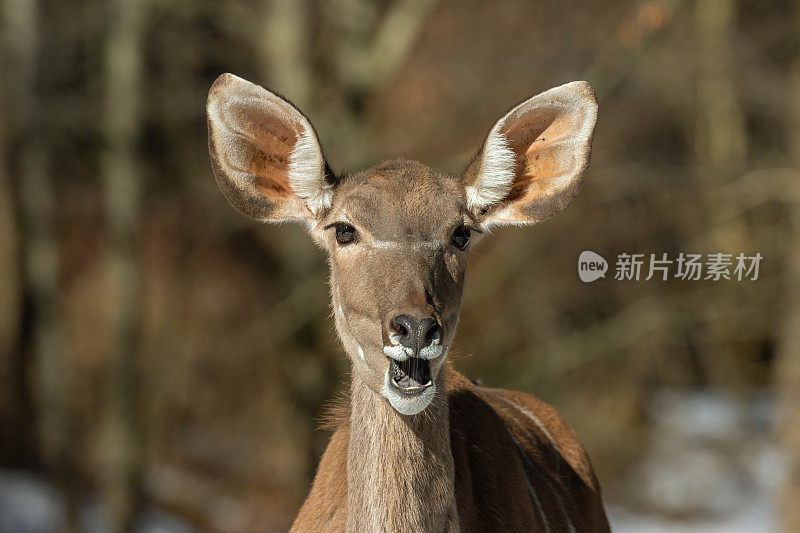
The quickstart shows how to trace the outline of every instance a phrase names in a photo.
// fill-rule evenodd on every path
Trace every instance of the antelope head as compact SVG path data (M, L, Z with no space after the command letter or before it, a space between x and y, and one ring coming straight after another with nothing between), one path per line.
M207 107L210 153L216 181L230 203L245 215L267 222L296 221L304 225L314 240L329 253L331 296L337 331L352 364L354 374L404 416L422 412L431 402L458 323L468 252L480 235L493 225L526 225L545 220L565 208L578 191L589 156L598 106L592 88L585 82L573 82L544 92L515 106L493 126L478 154L462 175L442 174L414 161L393 160L347 176L336 176L326 163L316 133L308 119L290 103L259 86L225 73L211 87Z

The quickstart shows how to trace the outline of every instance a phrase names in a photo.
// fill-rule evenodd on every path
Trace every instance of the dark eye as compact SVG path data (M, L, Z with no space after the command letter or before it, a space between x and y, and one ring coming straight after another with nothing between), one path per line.
M456 228L452 236L452 241L453 245L462 250L465 250L469 242L471 233L471 229L464 225L462 225Z
M334 226L336 234L336 240L340 245L344 245L349 244L355 241L356 237L356 231L354 227L348 224L344 223L339 223Z

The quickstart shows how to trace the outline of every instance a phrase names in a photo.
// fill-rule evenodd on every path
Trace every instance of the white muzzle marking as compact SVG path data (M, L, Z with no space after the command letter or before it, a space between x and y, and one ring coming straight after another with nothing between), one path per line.
M384 346L383 351L385 355L398 361L403 361L415 355L413 348L403 346L398 344L399 345L388 346ZM437 358L443 354L443 347L438 339L435 339L432 344L422 348L417 355L423 359L432 360ZM394 339L390 333L390 342L394 343Z
M424 392L418 396L406 396L396 391L390 386L390 378L388 369L385 375L383 391L383 395L389 402L395 410L404 415L414 415L423 411L431 402L435 394L436 388L435 383L431 384Z
M404 361L410 357L414 357L414 350L411 348L402 346L401 344L396 346L384 346L383 351L387 356L398 361Z
M419 357L423 359L432 360L442 355L443 351L443 346L439 344L434 343L421 349L419 353Z

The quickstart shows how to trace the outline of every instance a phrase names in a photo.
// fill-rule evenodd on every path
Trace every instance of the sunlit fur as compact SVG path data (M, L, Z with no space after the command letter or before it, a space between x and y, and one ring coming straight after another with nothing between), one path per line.
M583 81L551 89L516 106L493 126L479 154L462 175L443 174L414 161L395 159L349 175L333 177L324 161L312 126L298 110L271 92L231 75L222 75L210 90L208 106L210 152L215 176L228 201L245 214L266 221L300 220L329 256L332 309L337 332L351 362L352 374L348 403L333 424L336 430L321 460L312 488L293 526L293 531L416 531L609 531L598 486L587 454L566 422L553 408L527 394L477 386L456 371L447 358L457 328L468 256L478 236L463 250L452 243L452 234L458 227L486 228L496 224L531 224L560 212L578 191L588 161L597 108L593 90ZM429 360L432 384L417 396L403 396L390 386L390 358L401 361L413 356ZM399 315L435 319L442 330L435 343L418 351L402 346L391 321ZM356 229L353 242L342 244L336 241L334 226L345 223Z
M323 178L324 162L313 128L301 115L297 120L301 122L301 131L291 152L289 159L288 180L292 189L313 214L331 208L333 186Z

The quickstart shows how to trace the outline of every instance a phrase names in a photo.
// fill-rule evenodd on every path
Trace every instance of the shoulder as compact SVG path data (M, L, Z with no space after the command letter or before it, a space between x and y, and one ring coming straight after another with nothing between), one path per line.
M451 442L456 462L470 466L472 479L465 482L469 489L474 489L477 481L482 487L499 486L505 488L499 498L491 498L493 506L508 503L508 494L525 493L525 487L518 484L520 479L526 480L533 497L534 504L554 525L558 523L566 530L569 524L581 525L578 530L608 531L599 485L587 453L574 431L559 412L552 406L526 393L485 387L475 384L449 366L447 375L450 410Z
M513 419L538 435L540 440L551 446L581 479L587 487L598 490L598 483L587 452L579 440L577 434L563 416L551 405L529 394L521 392L501 389L486 389L487 394L495 398L497 403L505 404L506 410L506 418Z
M554 467L564 460L587 487L597 490L598 485L587 451L580 442L576 433L556 408L530 394L515 391L485 387L475 384L454 369L452 365L448 365L448 398L451 408L451 426L455 415L455 422L462 422L459 412L475 414L476 409L485 411L489 409L494 412L495 417L482 416L483 421L494 418L500 419L505 429L523 452L536 458L537 462L543 461Z

